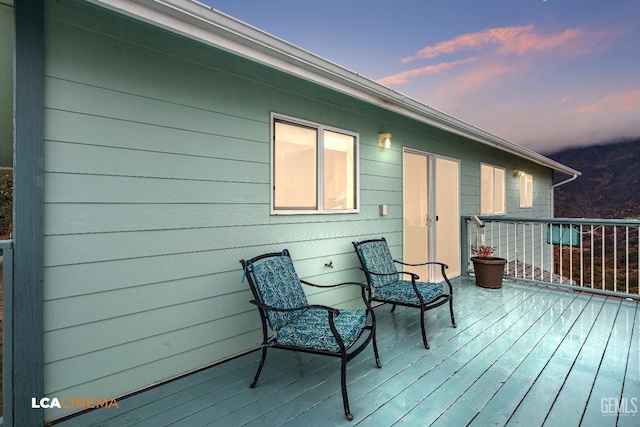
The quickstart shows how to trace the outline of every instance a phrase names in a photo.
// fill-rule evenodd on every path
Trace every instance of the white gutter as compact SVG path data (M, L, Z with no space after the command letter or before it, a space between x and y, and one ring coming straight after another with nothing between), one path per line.
M412 98L267 33L194 0L86 0L94 3L209 45L228 51L287 73L338 91L433 126L499 149L569 175L580 175L580 172L526 148L511 142L426 105Z
M551 188L554 189L560 186L572 181L576 179L580 174L578 173L579 174L575 174L570 178L564 181L554 184L553 184Z
M576 179L580 174L581 173L576 173L570 178L560 182L552 185L551 188L551 208L550 217L555 217L554 210L555 209L554 205L555 195L554 193L556 188L563 185L568 183Z

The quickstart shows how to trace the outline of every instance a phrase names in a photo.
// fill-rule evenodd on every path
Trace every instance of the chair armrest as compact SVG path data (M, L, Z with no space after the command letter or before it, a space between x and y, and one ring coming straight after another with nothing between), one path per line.
M438 262L429 262L422 264L406 264L399 262L400 264L412 266L430 264L441 265L441 274L447 285L449 289L449 294L452 295L453 291L452 285L446 273L445 269L447 269L448 265ZM419 299L421 299L421 295L419 293L415 282L419 280L419 276L413 273L403 271L398 273L403 274L407 274L411 276L412 280L412 285L418 295Z
M398 272L392 273L378 273L367 270L361 267L360 270L361 270L366 273L378 276L389 276L393 275L398 274Z
M412 281L416 281L420 279L419 275L418 275L414 273L403 271L399 271L398 274L403 274L408 275L411 277Z
M322 288L331 288L346 285L354 285L362 287L367 290L369 286L370 285L357 282L345 282L337 284L327 285L321 285L312 283L305 280L300 279L301 283L315 287Z
M378 273L369 271L364 269L365 268L359 268L366 273L371 274L377 276L389 276L393 275L402 274L410 275L413 281L420 279L419 278L417 274L409 272L400 271L393 273Z
M301 279L301 283L312 286L322 288L331 288L346 285L350 285L359 286L361 289L361 295L362 299L366 306L369 311L373 310L372 309L368 300L365 294L365 291L370 291L370 285L367 283L351 282L347 282L331 285L320 285L309 282Z
M433 265L437 265L444 266L444 268L448 268L448 265L440 262L427 262L415 264L409 263L405 263L397 260L393 260L394 262L403 265L410 266L414 266Z
M264 304L255 300L250 300L250 304L251 303L261 308L281 312L291 312L298 311L306 309L321 309L329 312L335 315L339 315L339 311L334 308L322 305L308 305L295 308L289 308L287 309L274 307L269 305Z

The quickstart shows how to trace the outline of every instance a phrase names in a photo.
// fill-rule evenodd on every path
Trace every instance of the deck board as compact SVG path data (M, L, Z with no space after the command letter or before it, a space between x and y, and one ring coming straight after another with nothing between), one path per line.
M411 383L407 380L416 380L415 368L420 369L420 363L435 364L427 359L429 354L422 345L419 329L419 321L415 311L409 310L404 316L390 316L390 321L395 331L388 346L383 344L380 348L381 360L384 367L374 376L369 376L365 379L349 387L350 403L352 412L359 411L364 418L365 414L371 414ZM456 297L461 301L456 306L458 329L450 328L450 321L446 310L433 311L427 315L428 337L432 351L438 344L438 340L444 341L456 335L462 330L465 323L474 323L482 313L492 308L483 306L478 310L471 310L475 289L467 288ZM344 415L338 406L334 404L330 407L325 404L314 407L303 414L290 424L294 425L300 422L317 423L324 421L330 424L335 422L341 424L344 420ZM438 327L429 321L436 315L440 316L441 320ZM406 325L407 329L403 327L404 319L413 319L414 323ZM398 307L396 314L405 309ZM380 308L388 312L389 308ZM404 334L399 327L405 329ZM471 297L465 299L465 294ZM328 413L332 416L327 419Z
M442 328L430 338L431 348L428 352L419 345L412 347L413 352L405 356L414 358L409 361L403 361L401 370L396 372L383 366L386 375L391 379L375 390L376 395L375 405L382 409L371 414L362 421L363 425L391 425L407 413L420 402L432 387L445 380L456 368L457 360L453 355L461 355L461 348L470 344L483 329L481 321L492 316L497 316L495 304L485 304L478 310L471 311L469 315L458 321L458 329ZM505 306L518 305L513 301L522 294L519 290L508 291ZM330 422L338 422L340 417L335 415ZM419 339L417 334L415 343L419 344ZM352 406L352 412L357 410ZM415 332L419 333L417 327Z
M620 305L620 300L608 299L603 305L588 336L566 378L545 420L544 425L551 426L561 425L566 427L579 425L590 397L592 389L599 371L592 368L601 366L601 362L605 352L608 340L611 335L614 324ZM612 386L621 389L622 383L612 384Z
M628 356L625 373L623 379L623 390L621 394L621 398L626 398L629 404L628 409L629 411L625 414L620 414L617 419L617 425L621 427L639 426L638 420L640 409L640 317L636 303L629 303L626 301L622 305L628 308L626 319L633 319L632 337L629 341L630 345L627 352ZM618 359L614 356L611 358L620 363L623 356ZM602 394L606 397L610 394Z
M531 386L535 378L541 373L549 359L561 343L566 333L578 317L580 311L574 309L570 310L575 300L574 296L564 295L558 302L552 311L555 315L551 314L547 324L548 328L535 345L531 346L530 350L516 368L500 386L498 390L471 422L471 426L505 425L513 413L518 407Z
M422 346L417 310L398 307L393 314L386 305L376 308L378 340L382 369L375 368L372 349L367 349L349 364L347 374L349 399L354 421L348 422L343 415L339 381L339 360L331 358L270 349L258 386L254 389L248 388L261 355L254 352L120 400L119 409L103 408L60 422L61 427L88 425L104 427L125 426L275 426L320 425L369 426L392 425L476 426L533 425L635 426L640 424L640 414L632 413L634 405L640 410L640 319L637 302L545 287L506 282L501 290L477 288L469 278L454 279L456 327L452 329L447 308L431 310L426 316L429 351ZM602 398L627 402L626 413L603 413Z
M580 315L567 334L563 337L560 345L549 359L547 364L539 375L510 419L507 425L542 425L569 373L579 352L586 340L599 312L603 305L604 298L592 297ZM585 402L579 402L578 406Z
M434 425L466 425L470 423L507 381L514 371L528 355L533 347L537 345L550 328L555 317L559 315L558 311L550 310L551 308L560 306L562 298L560 294L554 293L540 300L538 304L527 316L520 319L502 338L512 343L477 379L477 380L458 397L443 415L437 419Z
M518 298L513 299L503 306L503 310L498 309L471 327L468 332L474 335L465 345L461 346L453 353L445 358L435 369L431 371L417 384L411 387L410 393L420 398L415 407L401 418L401 423L410 425L422 422L427 426L435 421L478 377L483 372L495 361L495 355L503 353L509 344L506 340L498 339L526 313L530 310L532 302L530 297L523 301ZM483 321L490 322L494 325L491 329L484 326Z

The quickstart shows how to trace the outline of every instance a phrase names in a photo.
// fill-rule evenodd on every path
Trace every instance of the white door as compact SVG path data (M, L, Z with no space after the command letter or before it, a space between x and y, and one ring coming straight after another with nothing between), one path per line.
M427 261L429 257L429 246L428 242L429 234L429 220L428 216L429 202L428 174L429 158L423 154L405 150L403 154L403 262L416 264ZM420 267L403 267L403 270L418 274L422 280L427 280L430 276L426 266Z
M436 164L435 192L436 202L435 201L436 233L435 243L437 256L435 260L447 264L449 268L445 271L448 277L456 277L461 274L460 255L460 223L459 202L460 196L459 173L459 164L457 160L438 157L434 160ZM436 280L442 280L439 268L436 272Z
M460 275L459 186L459 164L456 160L448 159L405 148L403 152L403 258L405 263L419 263L427 261L439 261L449 265L447 276L452 277ZM406 267L404 270L417 273L423 281L438 281L442 280L439 268L423 267Z

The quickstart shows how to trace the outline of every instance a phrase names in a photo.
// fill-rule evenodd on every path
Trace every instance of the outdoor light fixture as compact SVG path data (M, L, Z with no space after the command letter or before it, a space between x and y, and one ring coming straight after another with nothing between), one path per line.
M380 133L378 134L379 146L385 149L389 149L391 145L391 134L389 133Z
M515 169L514 168L513 173L514 177L520 177L526 174L525 173L523 170Z

